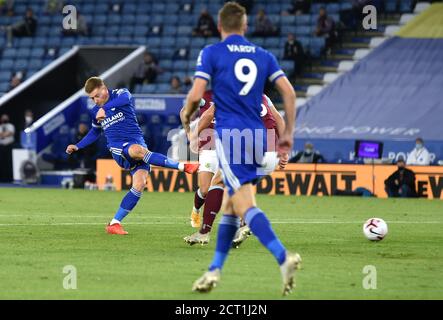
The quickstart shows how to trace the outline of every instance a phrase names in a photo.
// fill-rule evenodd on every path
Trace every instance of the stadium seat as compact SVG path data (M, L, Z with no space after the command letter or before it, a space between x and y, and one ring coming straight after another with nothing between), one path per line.
M0 82L0 93L4 93L9 91L10 84L8 83L10 82Z
M15 60L14 65L14 67L13 67L15 71L25 71L27 69L28 65L28 60L26 59L17 59L19 60Z
M32 59L29 64L29 66L28 64L29 69L33 69L37 70L41 68L43 64L43 61L39 59ZM38 48L42 50L44 49Z
M12 72L8 71L0 71L0 82L10 81L8 80L10 80L12 76Z
M205 43L205 39L201 37L192 37L191 40L191 48L195 48L202 49L204 47Z
M35 48L31 50L30 57L34 59L35 58L41 58L43 57L45 52L44 53L44 49L40 47L41 48Z
M33 42L33 38L31 37L25 37L18 39L18 43L19 47L31 47Z
M170 89L170 84L168 83L162 83L164 84L159 84L157 88L158 93L168 93Z
M3 53L2 57L5 59L6 58L15 58L17 54L17 49L13 48L8 48L4 50Z
M296 18L302 16L296 16L291 15L287 16L281 16L280 21L282 26L287 25L295 25L296 23Z

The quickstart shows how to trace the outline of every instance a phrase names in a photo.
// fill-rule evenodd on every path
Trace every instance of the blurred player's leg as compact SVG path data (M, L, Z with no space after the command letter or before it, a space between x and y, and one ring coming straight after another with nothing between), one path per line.
M286 295L291 291L294 285L294 275L295 271L299 266L301 260L298 254L289 253L278 238L274 232L269 221L263 211L256 206L255 202L255 198L251 184L246 184L241 186L231 198L235 211L241 214L246 223L254 234L266 248L270 251L277 261L281 268L283 284L283 294Z
M232 243L232 247L235 248L239 248L239 247L252 233L248 225L247 226L245 222L242 218L241 222L240 227L237 231Z
M178 162L163 155L163 154L152 152L142 146L137 144L134 144L129 147L128 152L129 156L133 159L137 161L142 161L148 164L158 166L174 169L185 172L190 173L195 173L198 169L198 164L182 163Z
M204 171L200 170L198 175L199 187L195 194L194 199L194 204L193 209L191 213L191 226L195 228L199 228L201 224L201 220L200 211L201 208L205 202L211 182L214 174L212 172Z
M239 226L240 221L239 217L233 215L233 209L231 201L228 201L228 203L225 207L225 213L220 220L218 228L217 241L215 253L208 271L194 283L193 288L194 291L205 292L209 292L214 287L215 287L220 278L221 271L229 252L233 238Z
M106 228L107 233L112 234L116 234L123 235L128 234L121 225L121 222L137 204L145 187L146 183L149 173L147 170L140 169L135 172L133 176L133 183L132 187L129 192L125 195L117 212L112 220Z
M210 238L209 234L217 214L220 210L222 204L224 189L220 186L211 186L209 190L208 194L206 198L203 216L203 223L199 231L191 235L184 238L185 242L191 245L198 243L205 244L209 243Z

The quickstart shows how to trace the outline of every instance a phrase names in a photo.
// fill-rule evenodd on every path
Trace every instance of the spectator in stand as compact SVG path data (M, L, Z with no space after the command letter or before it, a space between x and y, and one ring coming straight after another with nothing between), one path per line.
M179 78L180 77L174 76L171 79L171 86L169 92L169 93L174 94L180 94L184 93L184 91L182 87L181 82Z
M6 27L7 35L7 46L11 48L13 37L33 37L35 34L37 26L37 21L34 17L33 10L28 8L25 15L24 19L12 25Z
M313 144L309 142L306 142L303 151L297 152L295 156L289 160L289 163L324 163L326 162L324 158L320 153L319 151L315 150Z
M283 11L281 15L296 15L309 14L310 7L312 1L310 0L293 0L291 4L291 6L287 11Z
M63 27L63 34L66 36L89 36L89 28L85 18L81 15L79 11L77 11L77 28L75 29L64 29Z
M417 138L415 147L409 154L407 158L406 164L409 165L421 165L426 166L431 164L431 159L430 154L426 147L424 146L424 142L422 138Z
M337 33L335 23L333 19L327 15L326 8L322 7L319 12L315 34L318 37L324 37L326 40L325 45L325 49L329 54L332 48L336 41L337 37Z
M12 182L12 150L15 139L15 126L11 123L7 114L3 114L0 118L0 182Z
M62 13L63 5L63 1L61 0L47 0L46 3L45 8L45 12L50 15L60 14Z
M14 0L0 0L0 16L4 15L7 16L13 16L14 13L13 12Z
M193 36L214 37L218 37L219 34L215 23L214 20L207 10L208 9L203 9L199 18L198 21L197 27L193 30Z
M295 61L294 62L294 72L292 76L296 76L301 74L302 70L304 64L305 56L304 50L302 44L297 40L295 35L289 32L288 37L288 38L285 44L284 53L284 59L291 60Z
M158 74L161 70L155 57L149 52L145 52L143 57L143 61L139 65L136 70L131 80L130 88L133 90L136 84L150 83L154 83L156 79Z
M278 29L277 29L266 15L264 9L260 9L257 14L255 20L255 29L253 35L254 36L263 37L274 36L278 35Z
M411 170L407 169L405 162L403 158L399 158L397 161L398 170L396 171L390 176L385 180L385 190L389 198L390 197L404 197L402 198L411 197L417 197L415 182L415 173Z
M10 90L12 90L21 84L23 76L23 73L19 71L20 72L16 72L11 79L10 84Z
M34 116L32 110L28 109L26 109L24 113L24 116L23 121L21 125L20 130L22 131L27 128L31 126L34 122Z

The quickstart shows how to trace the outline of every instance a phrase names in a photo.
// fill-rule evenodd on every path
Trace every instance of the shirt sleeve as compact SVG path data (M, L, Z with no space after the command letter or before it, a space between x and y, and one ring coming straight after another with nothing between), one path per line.
M283 71L280 67L274 55L273 54L268 52L269 58L269 65L268 80L272 83L273 83L279 78L285 75Z
M208 82L211 80L211 76L213 72L213 68L211 60L211 52L210 50L211 46L209 46L202 49L197 59L196 67L196 71L194 75L195 78L201 78L207 80Z
M132 96L129 90L123 88L118 90L115 98L107 102L103 107L105 111L111 109L109 108L119 107L123 106L128 105L131 103Z

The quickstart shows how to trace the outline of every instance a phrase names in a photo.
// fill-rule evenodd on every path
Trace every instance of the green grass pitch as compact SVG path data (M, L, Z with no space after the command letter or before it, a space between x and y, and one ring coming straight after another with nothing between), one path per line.
M1 188L0 196L0 299L443 299L443 201L419 199L371 199L367 198L258 196L258 203L273 223L273 227L287 248L299 252L303 259L302 269L296 274L297 288L290 296L282 298L279 268L270 253L252 236L238 249L232 250L225 266L220 284L209 295L191 292L191 285L206 269L213 255L217 228L213 230L210 244L206 246L197 245L190 247L181 239L193 231L188 222L193 195L189 193L144 193L137 207L126 219L124 225L130 234L126 236L112 236L104 233L105 224L111 219L125 192L109 192L50 189L11 189ZM362 234L362 222L371 217L380 217L388 221L389 235L382 242L369 242ZM68 265L75 266L77 273L77 289L66 290L63 286L65 275L63 268ZM376 289L364 289L363 284L367 275L363 270L366 265L374 266L376 271Z

